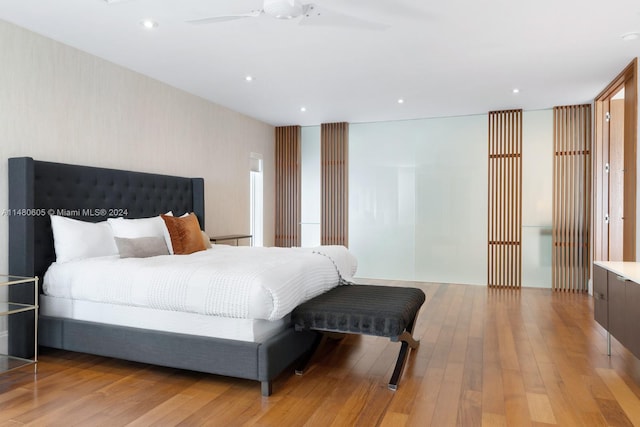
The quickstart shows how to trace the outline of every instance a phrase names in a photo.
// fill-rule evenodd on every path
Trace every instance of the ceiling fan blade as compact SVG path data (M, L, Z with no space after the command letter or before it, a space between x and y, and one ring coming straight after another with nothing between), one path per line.
M191 20L184 21L195 25L201 25L235 20L247 18L253 18L258 17L264 12L261 10L254 10L246 14L226 15L214 16L210 17Z
M299 23L301 25L315 26L336 27L360 29L376 31L383 31L389 28L389 25L370 21L351 15L340 13L324 7L321 8L314 4L307 4L305 7L305 12Z

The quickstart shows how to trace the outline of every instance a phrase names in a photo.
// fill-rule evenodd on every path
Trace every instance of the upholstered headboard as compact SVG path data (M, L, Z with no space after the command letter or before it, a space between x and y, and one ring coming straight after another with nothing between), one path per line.
M96 222L112 217L140 218L153 216L170 211L177 215L193 211L204 229L204 180L200 178L189 178L56 163L36 161L28 157L8 159L9 179L9 274L21 276L37 276L41 278L51 263L56 260L49 214L56 214ZM28 358L33 357L34 353L32 338L35 320L32 312L22 312L9 317L9 351L11 355ZM14 302L33 304L34 288L23 284L9 287L9 299Z
M49 215L56 214L94 222L102 221L110 217L140 218L154 216L171 210L176 216L186 212L195 212L201 225L204 229L204 180L200 178L189 178L102 168L38 161L28 157L9 158L9 272L14 275L42 277L47 268L56 259Z

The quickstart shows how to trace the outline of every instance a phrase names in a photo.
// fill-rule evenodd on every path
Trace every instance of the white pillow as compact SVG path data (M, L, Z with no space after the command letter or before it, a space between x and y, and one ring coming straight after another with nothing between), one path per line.
M134 219L116 218L110 218L106 220L111 227L114 237L127 238L156 237L163 237L165 226L164 222L160 216L155 217Z
M64 262L102 256L117 255L119 253L110 227L106 221L96 223L86 222L61 216L51 215L51 222L54 240L54 245L57 262Z

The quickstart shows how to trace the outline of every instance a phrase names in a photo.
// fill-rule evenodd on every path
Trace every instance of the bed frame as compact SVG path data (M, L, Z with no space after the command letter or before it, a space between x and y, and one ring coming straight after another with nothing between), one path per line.
M9 159L9 252L9 274L42 278L47 268L55 259L55 254L49 214L55 213L93 222L101 221L110 216L123 216L127 218L140 218L154 216L171 210L177 215L193 211L204 229L204 180L200 178L189 178L39 161L26 157ZM297 333L292 326L260 343L247 342L108 325L40 315L38 319L38 334L40 346L94 354L163 366L260 381L263 397L272 393L272 380L312 348L316 333ZM35 321L32 313L21 313L9 318L9 350L12 355L28 358L34 356L33 330ZM33 303L34 291L27 286L11 286L10 297L14 302Z

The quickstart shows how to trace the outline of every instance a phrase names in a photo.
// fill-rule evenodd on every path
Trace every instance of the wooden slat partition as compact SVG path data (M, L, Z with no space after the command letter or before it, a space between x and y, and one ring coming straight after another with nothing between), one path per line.
M591 105L574 105L568 106L554 107L554 168L553 191L552 256L552 288L557 291L587 291L589 278L591 206Z
M301 126L286 126L284 127L276 127L275 132L276 190L276 202L275 247L292 247L301 245L301 179L300 160Z
M488 153L488 287L517 289L521 288L522 264L521 237L522 230L522 109L489 112Z
M321 245L341 245L348 246L348 140L349 128L348 123L326 123L321 125Z

